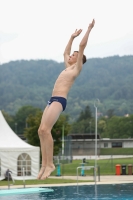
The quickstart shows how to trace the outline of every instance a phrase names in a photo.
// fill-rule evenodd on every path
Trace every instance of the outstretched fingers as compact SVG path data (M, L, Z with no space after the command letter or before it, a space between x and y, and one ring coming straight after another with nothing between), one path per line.
M82 29L80 29L77 31L78 35L82 32Z
M93 27L95 24L95 20L93 18L92 23Z
M95 24L95 20L93 19L91 23L89 24L89 28L92 29L93 28Z

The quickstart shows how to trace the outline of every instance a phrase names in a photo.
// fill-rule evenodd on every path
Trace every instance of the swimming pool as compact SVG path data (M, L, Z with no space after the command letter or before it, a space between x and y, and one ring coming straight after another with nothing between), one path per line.
M40 191L39 193L29 194L14 194L6 196L0 196L0 200L45 200L129 200L133 199L133 185L132 183L126 184L128 183L124 184L119 184L99 185L91 185L77 186L70 186L54 187L50 187L48 188L55 190L52 192L44 192Z

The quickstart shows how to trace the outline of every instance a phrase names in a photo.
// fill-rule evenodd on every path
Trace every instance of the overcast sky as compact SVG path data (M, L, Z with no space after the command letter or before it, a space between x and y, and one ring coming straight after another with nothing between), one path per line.
M83 29L82 33L75 39L71 50L77 50L80 42L87 29L88 26L94 17L96 23L90 35L88 44L85 50L85 54L87 58L98 57L104 57L116 55L133 55L133 5L133 0L0 0L0 64L14 60L19 60L24 59L28 60L33 59L51 59L59 62L63 62L63 51L71 35L76 29Z

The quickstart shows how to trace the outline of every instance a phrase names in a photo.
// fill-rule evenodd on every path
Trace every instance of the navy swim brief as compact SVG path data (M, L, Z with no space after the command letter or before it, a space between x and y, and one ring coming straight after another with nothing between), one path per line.
M55 101L61 103L61 104L63 108L63 112L65 110L67 102L67 100L63 97L54 96L53 98L52 96L48 102L48 106L49 105L53 102Z

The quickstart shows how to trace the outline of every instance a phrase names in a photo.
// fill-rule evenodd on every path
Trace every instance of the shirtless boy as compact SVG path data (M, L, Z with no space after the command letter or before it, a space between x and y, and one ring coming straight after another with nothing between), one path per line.
M70 89L74 81L79 74L82 69L82 65L86 62L86 58L83 53L84 53L85 46L86 47L89 35L95 23L94 18L91 23L90 23L86 32L83 38L80 43L79 47L79 51L74 51L74 53L70 56L71 49L72 43L75 37L77 37L82 31L81 29L77 30L72 34L64 52L64 60L66 69L61 72L56 81L53 90L51 99L48 101L48 105L46 107L42 116L41 122L40 126L38 130L38 134L40 139L41 150L42 154L42 166L39 173L37 178L43 180L44 180L49 177L51 173L55 170L55 167L53 163L53 139L51 133L52 128L58 119L61 113L65 110L67 102L67 96Z

